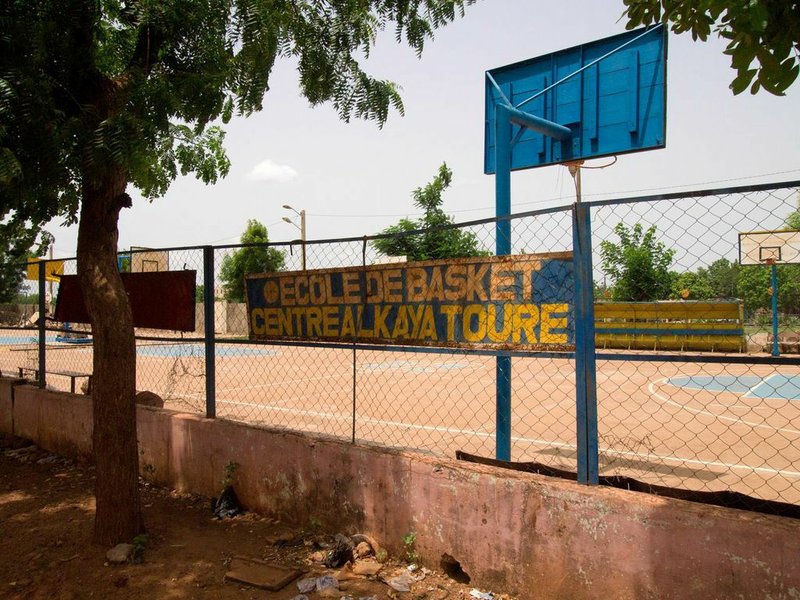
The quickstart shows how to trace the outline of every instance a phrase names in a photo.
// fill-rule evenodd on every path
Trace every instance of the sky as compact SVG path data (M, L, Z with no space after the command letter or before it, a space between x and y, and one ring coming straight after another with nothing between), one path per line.
M164 197L149 203L130 188L134 207L122 212L119 225L119 249L132 246L163 247L237 243L249 218L267 224L271 241L287 241L299 238L298 228L281 220L286 216L299 220L284 204L306 211L308 240L373 234L404 217L418 216L410 193L432 179L443 161L453 170L453 185L444 194L444 209L460 222L494 215L494 178L483 174L484 71L625 31L622 0L483 0L468 8L465 17L436 32L420 59L404 44L396 44L392 27L380 35L365 68L374 76L395 81L401 88L406 116L393 112L382 130L373 122L341 122L331 106L312 107L300 94L294 62L285 59L274 68L262 111L247 118L234 118L227 126L226 147L232 166L228 177L209 187L189 176L178 178ZM782 98L763 93L733 96L727 87L734 76L722 41L713 36L707 43L693 42L690 35L670 35L667 80L667 148L621 156L610 168L584 171L582 185L585 200L800 179L800 81ZM514 172L512 183L512 213L574 202L574 186L566 168L559 165ZM46 228L55 235L54 256L74 257L78 229L54 222Z

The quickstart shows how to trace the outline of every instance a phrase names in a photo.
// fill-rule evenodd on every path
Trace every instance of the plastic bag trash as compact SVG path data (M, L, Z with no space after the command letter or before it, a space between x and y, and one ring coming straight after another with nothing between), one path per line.
M470 592L470 596L476 598L480 600L494 600L494 594L491 592L482 592L477 589L472 589Z
M339 583L336 577L329 575L324 575L316 579L316 591L323 591L327 589L339 589Z
M394 577L385 582L394 590L400 592L409 592L412 579L406 572L404 574Z
M299 591L303 594L310 593L316 589L317 578L313 577L311 578L307 578L297 581L297 586Z
M353 552L354 546L351 539L341 534L336 534L335 539L335 544L333 549L329 550L323 562L324 565L330 568L338 568L353 560Z
M245 512L232 486L226 486L222 492L218 499L212 500L212 510L215 516L220 519L233 517L244 512Z

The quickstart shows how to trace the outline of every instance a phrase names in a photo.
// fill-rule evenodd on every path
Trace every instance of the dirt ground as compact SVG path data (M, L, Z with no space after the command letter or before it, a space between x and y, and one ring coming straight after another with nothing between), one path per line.
M377 576L353 575L351 568L327 569L318 561L334 538L326 532L290 529L279 522L250 513L223 520L214 519L208 498L180 494L145 484L141 487L144 516L148 532L141 564L110 565L106 559L107 548L92 544L93 510L93 467L64 459L22 442L0 441L0 598L77 600L86 598L251 599L289 600L300 594L295 581L276 593L227 581L225 575L233 557L253 558L305 571L300 579L334 573L339 580L339 592L325 591L326 597L431 600L475 598L472 586L459 583L442 573L419 568L410 573L415 579L409 592L397 593L384 582L394 576L409 572L406 562L380 556L384 561ZM323 592L310 592L308 600L323 597ZM494 599L509 598L496 592Z

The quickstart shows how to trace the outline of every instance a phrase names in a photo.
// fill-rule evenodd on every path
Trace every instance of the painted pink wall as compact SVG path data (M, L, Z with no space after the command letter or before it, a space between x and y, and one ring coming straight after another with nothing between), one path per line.
M235 487L245 507L303 526L313 518L323 523L327 530L371 534L396 555L402 552L402 536L412 530L417 533L417 549L425 564L438 569L443 553L455 557L477 586L515 594L520 598L663 598L800 598L800 521L701 505L613 489L584 487L570 482L412 453L269 429L140 406L138 422L142 472L156 482L207 496L218 493L227 462L239 462ZM54 451L86 454L91 438L90 398L54 393L25 386L14 388L14 421L17 432ZM10 387L0 380L0 412L11 408L3 399ZM8 417L2 414L0 426L7 427Z

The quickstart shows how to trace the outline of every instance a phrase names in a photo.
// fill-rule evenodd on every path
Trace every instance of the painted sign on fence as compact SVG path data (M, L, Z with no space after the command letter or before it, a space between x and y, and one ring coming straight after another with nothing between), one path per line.
M298 272L256 274L248 275L246 281L250 339L277 340L307 340L436 346L483 347L509 349L571 350L574 344L574 290L572 253L555 253L472 258Z

